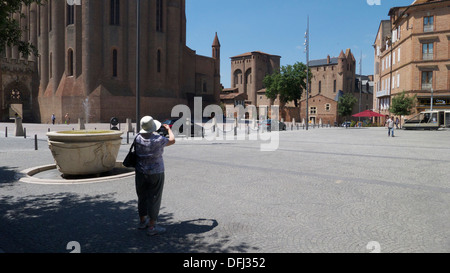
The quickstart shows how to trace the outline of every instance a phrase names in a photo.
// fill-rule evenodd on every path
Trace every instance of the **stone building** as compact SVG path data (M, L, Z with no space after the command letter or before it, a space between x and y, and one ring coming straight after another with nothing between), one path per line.
M266 75L272 74L280 69L280 56L265 53L258 51L254 51L231 57L231 72L232 77L231 82L232 88L237 88L239 93L247 94L247 99L246 103L259 107L258 91L259 91L265 88L263 82Z
M393 97L404 91L410 96L417 95L417 101L414 111L419 112L431 108L431 98L433 98L434 109L450 109L450 0L417 0L408 6L390 8L389 15L390 19L381 22L374 44L374 72L375 87L374 106L376 111L387 115L391 114L389 110ZM384 122L384 118L380 122Z
M21 25L25 30L22 38L37 46L40 54L38 58L31 56L27 60L18 54L17 48L7 48L2 57L2 66L8 71L16 70L19 63L28 66L20 70L28 73L11 72L17 79L6 77L3 70L2 119L5 119L11 85L18 87L24 95L24 119L45 122L49 122L51 114L55 113L59 121L68 112L72 119L82 118L89 122L109 122L112 116L123 120L136 117L136 83L137 21L135 0L81 0L81 5L68 5L66 1L51 0L45 5L40 6L33 4L21 8L26 17L20 19ZM156 118L163 119L169 117L173 106L180 104L193 105L193 97L198 96L203 97L203 104L218 103L221 88L220 81L220 44L216 33L212 46L212 57L201 56L186 46L186 25L185 0L150 0L141 2L140 27L140 77L141 111L143 115L152 115ZM28 78L24 81L25 73Z
M316 123L332 124L342 121L337 112L338 101L341 96L347 93L354 95L358 101L355 105L353 110L353 114L359 113L359 102L361 96L362 99L361 103L363 110L372 108L372 95L370 87L367 89L367 76L364 77L365 81L365 85L363 91L364 95L360 96L360 87L358 79L356 75L356 61L350 49L347 49L345 54L343 50L338 57L331 57L328 55L326 59L310 60L309 65L312 75L308 105L308 111L309 121ZM306 97L301 100L301 108L305 110L301 112L301 120L306 118Z

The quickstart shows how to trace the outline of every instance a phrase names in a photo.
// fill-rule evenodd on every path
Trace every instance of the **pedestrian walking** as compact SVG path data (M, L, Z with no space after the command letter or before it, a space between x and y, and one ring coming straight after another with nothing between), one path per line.
M399 129L399 124L400 122L398 116L395 121L396 129Z
M394 120L394 116L393 116L387 120L388 132L388 137L390 136L394 137L394 127L395 123Z
M70 118L69 113L66 113L65 118L65 124L69 125L70 123Z
M162 198L165 176L165 172L163 156L164 148L175 144L175 138L171 129L168 125L164 124L164 128L168 131L169 139L156 133L161 127L161 123L149 116L142 118L140 122L142 130L138 134L135 139L135 147L137 158L135 183L138 200L138 210L140 221L138 229L147 229L147 234L151 236L163 233L167 230L157 224Z
M54 125L56 120L56 117L54 113L53 113L51 117L52 124Z

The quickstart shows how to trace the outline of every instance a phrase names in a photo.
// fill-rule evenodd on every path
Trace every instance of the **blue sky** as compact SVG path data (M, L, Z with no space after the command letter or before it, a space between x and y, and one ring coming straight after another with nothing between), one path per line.
M281 65L293 64L297 62L306 63L306 56L304 52L304 36L307 25L307 16L310 16L310 59L322 59L329 55L334 58L339 55L340 51L350 48L355 56L358 65L361 54L363 56L362 67L362 74L373 74L374 51L372 46L381 20L387 19L390 8L397 6L406 6L411 4L414 0L379 0L380 5L369 5L367 0L316 0L312 1L302 0L186 0L187 36L187 46L196 51L198 55L211 56L211 44L217 31L221 45L221 81L225 88L230 87L231 75L231 66L230 57L252 51L262 51L267 53L282 56ZM359 64L356 71L359 75Z

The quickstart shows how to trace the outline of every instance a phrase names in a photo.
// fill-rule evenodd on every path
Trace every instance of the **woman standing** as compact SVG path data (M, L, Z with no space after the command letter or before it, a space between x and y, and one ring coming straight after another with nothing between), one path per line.
M164 148L175 144L175 138L171 129L168 125L164 125L169 134L169 138L164 137L156 133L161 127L161 123L149 116L142 118L140 123L142 129L136 137L135 142L135 147L137 156L136 175L136 189L138 197L138 211L140 219L139 229L147 229L147 234L151 236L164 233L165 229L157 224L161 203L164 184L164 165L163 156Z

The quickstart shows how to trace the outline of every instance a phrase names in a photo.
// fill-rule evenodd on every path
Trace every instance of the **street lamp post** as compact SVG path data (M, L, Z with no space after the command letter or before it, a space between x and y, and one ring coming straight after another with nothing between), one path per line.
M430 110L433 111L433 105L434 101L433 94L433 88L431 88L431 105L430 103L431 107Z
M361 106L362 100L362 52L361 50L360 65L359 71L360 69L359 84L359 114L362 110ZM361 119L359 116L359 121L361 121Z
M140 130L140 98L140 0L137 0L136 13L137 11L136 28L137 29L136 34L137 38L136 39L136 132L137 134Z
M305 41L304 46L305 44L306 61L307 71L306 70L307 75L306 92L306 130L310 129L309 128L309 15L307 18L307 30L305 34Z

